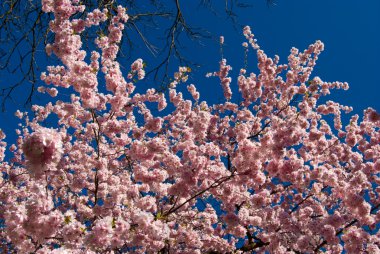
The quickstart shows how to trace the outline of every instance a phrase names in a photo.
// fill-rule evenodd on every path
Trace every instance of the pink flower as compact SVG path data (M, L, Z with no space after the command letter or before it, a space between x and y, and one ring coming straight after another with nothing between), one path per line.
M219 39L221 46L223 43L224 45L224 36L220 36L220 39L219 37L220 40Z
M179 67L169 85L168 96L171 104L167 109L166 94L149 89L135 93L137 79L142 79L145 74L142 58L132 62L130 73L123 73L121 64L116 60L125 23L128 19L125 8L119 6L111 11L96 9L86 15L74 15L84 10L77 0L42 0L42 9L53 14L50 29L54 34L54 42L47 46L47 52L55 54L63 63L59 66L49 66L40 78L49 86L37 89L56 97L58 90L73 87L69 101L55 100L43 106L33 105L34 117L17 111L16 115L25 122L15 131L19 136L16 143L7 147L4 134L0 129L0 218L4 225L0 233L3 251L10 246L20 253L105 253L119 250L143 253L206 253L264 252L277 253L295 252L308 253L321 251L341 253L344 248L348 253L377 252L378 233L369 233L366 228L375 229L380 215L374 208L379 204L380 177L379 116L374 109L367 109L362 120L355 114L347 126L343 126L341 114L350 112L353 108L331 101L320 103L320 98L335 89L347 89L349 84L338 82L325 82L311 74L324 45L318 40L303 51L292 48L286 64L280 65L278 55L271 58L260 48L250 28L243 28L245 52L250 44L257 51L258 73L249 73L248 69L239 69L236 85L226 58L219 63L219 70L207 76L218 76L226 101L214 105L199 101L200 95L194 84L186 86L191 97L176 90L179 83L187 81L190 68ZM90 56L83 50L80 33L105 21L108 25L107 31L94 40L99 52L92 51ZM41 127L42 123L56 119L61 131ZM328 115L332 116L336 131L332 131ZM4 161L5 151L12 154L10 161ZM240 95L231 97L235 85ZM224 37L220 37L220 44L224 44Z
M41 166L43 167L49 164L57 164L61 158L62 150L62 143L60 134L55 131L56 130L40 127L39 129L27 137L24 141L22 149L29 165L31 170L37 169Z

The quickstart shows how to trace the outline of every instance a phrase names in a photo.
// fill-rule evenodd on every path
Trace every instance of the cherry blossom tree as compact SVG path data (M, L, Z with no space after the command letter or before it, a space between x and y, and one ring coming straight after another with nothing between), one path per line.
M55 41L45 49L60 59L62 65L49 67L40 77L46 83L37 90L55 98L60 91L72 91L71 101L54 100L44 106L33 106L33 117L26 112L15 112L24 122L17 131L18 141L7 148L4 132L0 132L0 184L1 252L6 253L276 253L364 253L380 253L379 225L380 189L380 115L369 107L361 117L353 115L345 127L341 121L342 115L350 112L353 108L322 99L333 89L348 89L348 83L325 81L311 74L324 45L318 40L302 52L292 47L287 64L280 64L279 56L267 57L248 26L243 32L247 42L243 43L244 50L256 50L258 62L257 74L242 68L234 83L226 58L220 61L220 69L206 76L219 78L225 99L223 103L210 105L201 100L195 84L187 84L188 67L180 67L165 94L149 88L144 94L135 92L136 82L145 76L143 59L132 62L129 73L122 73L116 58L124 26L129 18L125 8L118 6L114 17L105 10L94 9L80 19L72 16L85 8L76 0L42 0L43 11L55 14L50 26ZM108 33L97 37L95 41L97 48L90 52L82 49L81 32L108 21ZM235 103L231 87L237 85L240 93ZM12 154L10 159L4 159L7 149ZM54 121L54 128L48 128L47 121ZM185 92L192 98L185 100Z
M198 67L197 59L186 55L183 44L190 41L203 43L218 38L215 34L209 32L205 27L194 24L194 20L187 13L197 5L199 10L204 10L214 17L213 22L220 22L221 17L228 19L234 27L240 27L238 10L251 8L254 4L244 0L227 0L215 2L209 0L181 1L153 0L141 2L130 0L82 0L81 4L87 8L83 12L73 14L73 18L82 17L94 8L107 9L109 15L116 14L118 5L122 5L129 10L129 20L125 25L126 34L119 45L119 60L132 58L137 50L141 56L145 51L152 55L151 59L157 58L157 63L149 63L146 69L147 74L155 80L155 88L164 90L166 82L170 78L168 67L176 62L194 68ZM18 105L31 106L35 100L37 88L43 60L52 60L46 56L43 50L47 43L51 43L55 37L49 31L49 22L54 18L50 13L44 14L40 0L2 0L0 4L0 75L12 76L9 80L0 82L1 111L6 111L7 106ZM92 41L95 34L86 30L79 34L86 42ZM106 33L107 22L102 22L96 29L98 34ZM265 2L270 6L275 6L275 0L259 0ZM20 96L19 90L27 91L24 96ZM155 32L159 27L160 33ZM85 44L84 49L88 49Z

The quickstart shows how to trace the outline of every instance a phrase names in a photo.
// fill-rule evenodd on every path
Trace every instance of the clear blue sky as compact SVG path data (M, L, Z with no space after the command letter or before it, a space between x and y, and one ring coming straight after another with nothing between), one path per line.
M363 109L370 106L379 111L380 107L379 95L380 91L380 1L376 0L359 1L353 0L320 0L316 1L304 0L277 0L276 5L268 8L265 2L255 0L251 8L235 9L241 25L250 25L259 43L270 57L277 53L280 57L280 62L285 63L291 47L295 47L303 50L317 39L323 41L325 45L325 50L318 60L314 75L319 76L326 81L347 81L351 88L347 91L340 91L334 90L329 98L336 100L340 103L353 106L355 113L361 114ZM240 29L234 30L231 24L220 18L218 23L210 22L209 13L202 11L195 14L194 19L198 21L199 26L204 26L214 34L224 35L226 42L224 49L224 55L234 68L236 74L242 65L243 59L243 52L240 46L244 39L241 35ZM219 58L218 46L215 41L213 47L208 44L204 47L199 47L194 52L202 64L206 65L205 70L210 72L210 67L218 68L216 63ZM254 54L250 54L249 64L249 70L255 72ZM209 93L214 91L206 88L207 84L198 84L199 89ZM192 17L191 13L185 13L185 17ZM203 93L203 99L208 97Z

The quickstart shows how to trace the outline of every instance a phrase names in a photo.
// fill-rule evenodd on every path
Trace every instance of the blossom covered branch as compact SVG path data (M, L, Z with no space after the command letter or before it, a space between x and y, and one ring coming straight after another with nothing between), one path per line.
M168 95L149 88L144 94L135 92L137 80L145 78L144 63L141 58L132 63L130 72L124 76L116 59L128 15L123 7L118 7L116 16L109 15L107 11L95 9L77 20L71 16L85 8L74 0L43 0L43 10L55 14L50 26L56 40L46 49L61 60L62 66L48 66L48 73L42 73L41 78L46 84L38 90L54 97L63 89L73 89L70 101L57 100L44 106L33 106L34 117L17 111L16 115L25 121L17 133L17 143L8 147L13 157L5 161L6 142L4 133L0 131L0 188L1 250L5 252L38 253L239 253L255 251L259 253L316 253L320 251L330 253L378 253L380 240L378 232L380 191L380 116L374 109L368 108L360 121L358 115L352 115L349 125L343 126L341 115L353 109L332 101L323 102L321 98L333 89L348 89L348 83L323 81L318 77L312 77L312 71L324 46L319 40L302 52L292 47L287 64L279 64L279 57L269 58L258 44L249 26L244 28L245 48L251 47L257 52L258 74L241 69L236 80L241 99L234 102L232 69L223 58L218 70L208 76L218 76L225 98L225 103L208 105L192 83L181 91L182 84L187 82L188 67L180 67L169 87ZM97 48L86 57L79 34L103 22L108 23L108 34L99 36L95 41ZM44 126L48 119L55 122L55 129ZM184 99L184 93L189 93L192 99Z

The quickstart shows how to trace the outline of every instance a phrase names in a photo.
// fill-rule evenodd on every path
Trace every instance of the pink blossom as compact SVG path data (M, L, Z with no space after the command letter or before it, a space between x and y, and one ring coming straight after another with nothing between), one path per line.
M60 135L55 130L44 128L40 128L30 135L24 142L23 147L23 151L32 171L32 172L40 166L47 166L47 164L57 164L61 158L62 150L62 143ZM37 174L39 172L33 172Z
M220 43L221 45L224 44L224 36L220 36Z
M181 87L189 78L190 68L182 66L174 73L174 79L167 84L169 90L160 93L154 88L136 92L136 83L146 75L142 58L133 62L129 73L123 73L123 67L117 60L125 24L128 20L126 9L120 6L110 9L86 11L82 16L75 13L84 11L78 0L42 0L43 11L52 13L50 27L55 39L45 50L50 54L54 54L63 64L49 67L41 76L46 85L37 90L57 97L59 89L71 93L70 98L62 97L43 105L32 105L32 114L15 112L22 122L16 130L17 140L7 145L4 132L0 130L0 211L2 248L22 253L105 253L130 251L140 253L254 253L321 252L332 253L377 253L378 235L375 231L379 220L380 144L378 112L370 108L364 111L364 116L353 115L347 125L342 115L352 111L352 107L320 99L335 89L348 89L348 83L325 81L311 74L324 47L318 40L303 51L292 48L286 62L282 65L278 56L270 57L260 48L250 27L244 27L245 49L250 45L256 51L258 71L253 74L247 66L234 76L225 58L220 62L218 71L208 74L219 78L225 101L214 104L199 100L200 94L195 83ZM107 29L94 40L96 48L91 51L83 50L81 33L103 28L105 23ZM236 89L240 93L233 97L231 92ZM57 129L42 127L54 125Z

